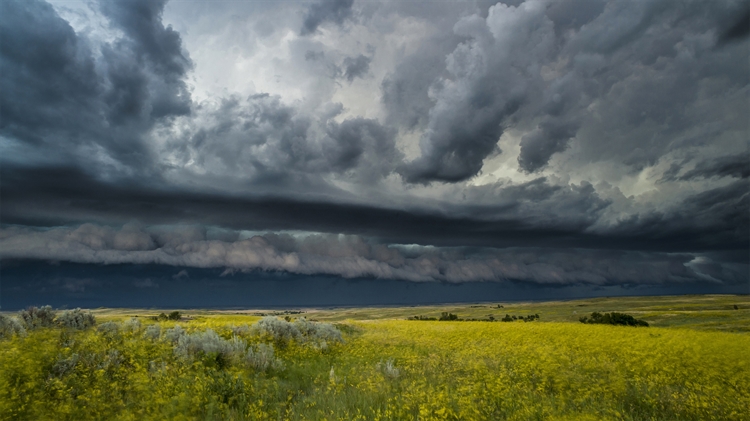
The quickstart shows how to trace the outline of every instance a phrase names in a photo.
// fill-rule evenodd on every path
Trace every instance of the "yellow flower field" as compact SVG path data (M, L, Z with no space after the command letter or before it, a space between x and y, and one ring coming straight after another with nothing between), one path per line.
M343 334L344 342L307 339L303 336L283 341L248 326L261 318L239 315L199 316L187 322L160 322L158 335L151 320L116 322L82 330L46 327L0 339L0 420L162 420L247 419L256 420L750 420L750 336L743 333L662 328L644 328L552 322L506 323L393 320L349 321L335 325ZM166 333L177 324L197 338L208 330L217 332L216 343L240 343L239 350L256 349L256 360L222 359L215 353L198 351L188 358L178 350L184 340L170 342ZM261 342L275 348L274 364L258 365ZM279 325L293 325L278 318Z

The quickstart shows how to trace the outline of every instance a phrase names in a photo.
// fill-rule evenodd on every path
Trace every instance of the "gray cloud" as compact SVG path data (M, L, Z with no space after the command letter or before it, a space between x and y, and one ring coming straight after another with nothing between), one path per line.
M101 264L160 264L184 267L209 268L213 267L240 270L284 271L299 274L328 274L347 278L368 277L421 281L471 282L482 281L522 281L540 284L653 284L709 281L733 284L746 281L748 274L736 271L736 265L727 265L704 256L685 254L614 252L579 249L558 250L533 248L525 249L466 249L384 245L356 236L310 234L302 236L283 234L263 234L230 242L200 238L177 242L161 243L149 230L128 226L117 229L86 224L76 228L60 228L44 231L14 228L0 230L0 258L27 258ZM179 233L181 227L171 227L176 237L187 238Z
M735 15L733 20L726 19L731 22L725 29L720 32L719 39L720 44L731 42L745 38L750 34L750 8L745 5L745 9Z
M553 154L564 151L567 147L567 142L576 135L577 125L566 122L559 122L554 120L550 120L541 123L537 129L525 135L520 142L521 150L518 160L520 168L526 172L533 172L537 171L545 166Z
M681 180L689 180L699 178L722 177L747 178L750 177L750 153L741 153L741 154L725 156L703 161L696 164L694 168L686 172L678 178Z
M369 71L371 58L361 54L355 57L346 57L343 62L343 77L352 82L356 78L360 78L366 76Z
M332 104L318 121L299 109L282 103L279 97L263 93L241 98L236 95L221 99L217 102L206 102L196 108L195 115L179 127L179 135L166 147L170 156L188 168L192 166L219 176L240 174L254 182L280 186L288 183L303 184L325 174L338 175L346 173L348 178L361 181L374 182L388 175L403 158L395 147L395 132L373 119L350 118L338 123L332 119L341 112L340 104Z
M739 142L746 119L731 110L747 108L741 96L726 98L727 90L740 89L748 83L748 63L739 61L741 41L716 50L725 30L721 24L740 9L734 2L690 2L683 4L664 2L590 1L557 2L528 1L516 6L493 5L485 19L477 15L460 19L453 32L467 39L446 57L445 75L434 75L430 82L433 103L426 114L424 98L415 97L412 106L394 101L397 86L390 77L383 86L384 97L398 110L420 109L421 116L410 116L409 122L428 121L420 146L421 155L401 171L407 181L421 183L433 181L458 182L474 176L481 171L485 159L498 152L496 144L507 127L526 133L520 144L519 167L527 173L543 169L554 154L563 153L575 134L577 156L567 163L617 161L635 172L656 164L660 157L688 145L678 143L701 128L711 128ZM579 132L544 130L554 120L559 126L580 127ZM717 97L700 89L708 82L722 87ZM711 143L708 136L700 146Z
M329 22L339 25L343 24L344 21L351 16L351 10L354 0L323 0L312 4L306 12L303 25L300 31L300 35L308 35L314 33L320 25Z
M161 119L189 113L191 101L184 79L192 63L182 50L179 34L162 24L161 16L165 2L130 1L101 3L102 11L112 25L122 31L122 36L109 43L102 43L98 52L89 39L79 34L47 4L38 0L3 2L0 24L2 75L0 81L4 94L0 100L0 111L3 116L0 134L22 142L40 152L44 151L60 160L71 162L89 161L86 165L97 165L108 171L123 171L123 167L145 172L152 171L153 157L142 137ZM98 162L92 162L92 156L100 158Z
M750 241L747 135L748 37L743 21L747 8L742 1L603 0L442 2L428 8L414 2L384 3L327 1L310 4L300 36L298 5L264 3L225 4L218 15L233 21L223 33L207 24L214 8L203 4L138 1L102 2L78 17L38 0L0 2L0 126L2 223L51 227L75 223L63 240L29 229L13 237L21 251L7 258L48 256L22 239L53 240L83 256L95 249L108 259L208 266L426 280L496 279L552 280L579 277L590 282L633 282L635 275L603 275L605 268L577 271L564 265L587 257L627 261L657 279L734 280L720 254L746 256ZM299 240L265 234L251 241L238 233L246 228L258 231L295 230L355 236L341 243L322 238L309 250ZM205 260L216 249L236 256L255 252L254 264ZM371 248L347 257L348 269L337 265L335 247L360 248L360 242ZM514 276L508 265L524 257L521 247L537 259ZM422 248L414 255L391 244L434 245L441 250ZM383 248L406 264L373 256ZM346 23L346 31L319 31L321 27ZM153 225L192 224L179 231ZM497 248L483 254L465 247ZM69 259L97 262L97 256ZM99 22L81 24L93 14ZM612 263L611 271L629 271ZM183 245L187 251L169 255Z

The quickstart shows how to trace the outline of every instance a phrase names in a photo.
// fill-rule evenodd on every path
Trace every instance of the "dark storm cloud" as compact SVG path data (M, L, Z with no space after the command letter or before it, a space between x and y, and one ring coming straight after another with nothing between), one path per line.
M368 277L417 281L473 282L480 281L520 281L538 284L587 284L591 285L680 283L706 281L734 284L748 280L747 276L732 265L697 255L570 249L469 249L389 246L357 236L321 235L294 236L287 234L264 234L229 242L209 239L204 236L187 238L179 232L185 228L177 226L161 233L162 238L171 231L179 241L163 242L148 229L128 224L119 229L88 224L77 227L39 231L15 228L7 228L0 231L0 259L30 258L81 263L112 264L157 264L181 267L218 268L247 271L253 270L280 271L308 275L331 275L353 278Z
M359 77L360 78L366 76L369 71L371 58L360 54L359 56L353 57L346 57L343 62L343 76L350 82Z
M250 182L268 187L293 184L302 185L319 182L322 174L346 175L348 179L366 182L374 182L390 174L402 158L395 146L395 131L380 124L377 120L358 117L346 119L339 123L331 119L341 112L341 104L331 104L326 115L317 121L299 109L282 103L280 97L267 94L255 94L244 98L235 95L221 99L217 102L207 102L197 105L192 119L179 125L180 135L168 144L167 151L174 160L185 165L193 165L219 176L243 176Z
M397 63L395 69L384 78L381 87L382 95L381 99L387 114L387 121L391 124L403 126L407 129L424 128L429 120L429 110L435 103L429 96L429 90L434 81L445 71L445 58L455 47L459 41L457 37L442 33L438 36L427 40L412 54L405 57Z
M326 196L290 199L267 193L263 196L238 196L160 189L156 186L121 185L97 181L77 170L65 169L33 170L3 166L2 171L3 183L0 189L3 198L2 219L4 223L46 226L92 221L120 224L136 219L146 224L195 223L235 229L264 230L297 230L358 235L382 239L386 243L450 246L529 247L538 246L670 251L668 252L747 249L750 214L748 186L746 180L691 196L667 212L646 211L637 213L604 226L596 226L597 214L609 204L598 197L589 183L571 189L548 185L543 179L524 185L499 190L502 195L496 204L467 206L445 205L437 209L414 205L398 208L328 202ZM485 189L476 195L494 194Z
M724 177L745 178L750 177L750 153L743 153L745 154L730 155L699 162L695 167L679 177L680 180L687 180L699 178Z
M299 33L302 35L308 35L314 33L320 25L330 22L339 25L343 24L344 21L352 15L352 7L354 0L322 0L312 4L306 12L302 28Z
M182 51L179 34L160 23L164 2L102 2L102 10L113 25L122 31L124 37L102 44L99 55L87 38L80 36L48 4L37 0L2 2L0 19L2 89L0 134L25 143L59 160L71 162L90 161L85 165L96 165L118 171L124 166L148 173L152 158L141 137L161 118L187 114L190 109L190 96L183 79L192 63ZM91 162L92 156L103 155L107 156L104 163Z
M110 78L113 83L113 92L109 93L117 100L133 91L148 92L142 96L151 98L126 99L125 111L141 113L146 110L137 109L149 106L148 112L151 118L187 114L190 110L190 96L183 78L192 67L192 63L183 50L180 35L170 27L163 27L162 16L167 0L128 0L114 2L104 1L100 3L101 10L114 26L123 31L127 38L114 44L108 53L119 56L119 63L112 57L110 67ZM141 66L132 66L137 62Z
M518 160L520 168L524 171L529 173L534 172L544 167L554 153L561 152L567 148L567 142L575 135L578 125L567 122L560 122L553 120L544 122L535 130L524 136L521 141L521 150Z
M747 282L750 215L747 139L748 36L735 25L744 5L736 1L511 1L495 4L441 2L431 9L410 1L389 7L363 2L375 15L351 27L371 38L337 44L337 30L320 37L292 37L288 63L282 51L266 66L286 65L301 83L266 94L263 76L250 76L246 93L221 92L193 102L187 82L195 69L178 32L163 23L165 1L102 2L98 7L107 24L107 37L87 29L77 32L45 2L0 1L0 146L10 151L2 157L0 259L26 258L109 264L125 263L272 271L427 281L519 280L532 283L601 285L676 282ZM352 14L353 1L323 1L310 5L301 34L310 35L326 24L342 25ZM368 105L356 88L380 85L383 110L360 116L352 111ZM400 31L420 30L421 44L404 42ZM416 157L408 136L421 135ZM271 231L318 233L301 237ZM486 170L486 177L463 183ZM519 157L496 156L518 150Z
M51 141L47 138L50 134L57 135L56 142L76 142L74 133L85 128L89 123L98 123L96 115L99 97L104 89L97 74L89 45L78 37L68 23L59 17L50 5L40 1L11 0L0 3L0 61L1 85L0 108L2 134L40 146Z
M726 19L731 22L727 28L720 32L719 39L720 44L731 42L745 38L750 34L750 7L746 7L735 16L733 20Z
M679 141L695 136L696 129L731 135L738 139L746 129L746 118L736 111L748 107L744 95L725 95L748 84L750 72L746 59L747 41L738 28L736 41L716 50L727 29L721 24L741 10L737 2L602 1L526 2L514 7L498 4L490 8L486 18L471 15L456 22L454 33L465 38L445 59L444 74L434 70L432 80L411 86L433 92L428 113L423 96L415 95L400 97L396 94L404 89L394 82L407 77L409 69L400 69L383 83L383 99L396 110L420 110L421 116L410 116L407 122L428 121L420 145L421 155L401 170L406 182L459 182L480 173L485 159L498 151L496 145L506 127L527 133L518 158L521 171L532 172L544 168L552 156L565 151L573 135L579 145L577 158L584 162L616 160L638 171L654 164L667 153L688 145ZM578 129L545 133L544 126L551 119ZM711 93L700 88L709 83L721 88ZM701 146L714 136L706 137Z

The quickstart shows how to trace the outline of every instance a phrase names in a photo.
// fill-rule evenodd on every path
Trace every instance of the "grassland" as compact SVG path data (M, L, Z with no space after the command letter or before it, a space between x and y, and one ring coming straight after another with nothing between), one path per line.
M151 320L163 310L125 309L94 309L98 327L77 330L54 327L36 329L0 340L0 420L168 419L363 420L747 420L750 403L750 302L749 296L610 297L561 302L495 303L417 307L329 309L303 309L301 315L275 310L207 311L181 310L185 318L177 322ZM179 353L181 341L170 341L167 332L178 324L190 335L212 330L225 340L255 350L261 342L274 347L277 365L258 365L241 358L223 358L214 352ZM270 312L293 321L300 317L332 324L343 333L344 343L311 335L289 340L251 327ZM627 313L649 322L652 327L642 328L580 324L577 319L594 311ZM412 316L437 317L445 311L465 319L540 314L538 322L405 321ZM157 335L148 327L157 324L161 327Z

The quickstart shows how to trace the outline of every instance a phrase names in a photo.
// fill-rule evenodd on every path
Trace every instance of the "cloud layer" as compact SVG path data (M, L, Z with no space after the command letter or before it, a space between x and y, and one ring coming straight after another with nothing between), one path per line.
M687 283L703 281L732 284L747 282L748 265L714 261L708 257L685 253L678 254L601 251L582 249L551 249L525 248L499 249L477 248L473 249L386 245L357 236L304 233L268 233L255 235L225 230L208 230L194 226L166 226L146 228L129 223L118 229L91 224L40 231L20 228L7 228L0 231L0 257L6 259L29 258L100 264L159 264L183 267L212 268L247 271L253 270L280 271L306 275L319 274L340 276L346 278L376 278L418 281L474 282L479 281L520 281L533 283L562 285L575 284L593 285Z

